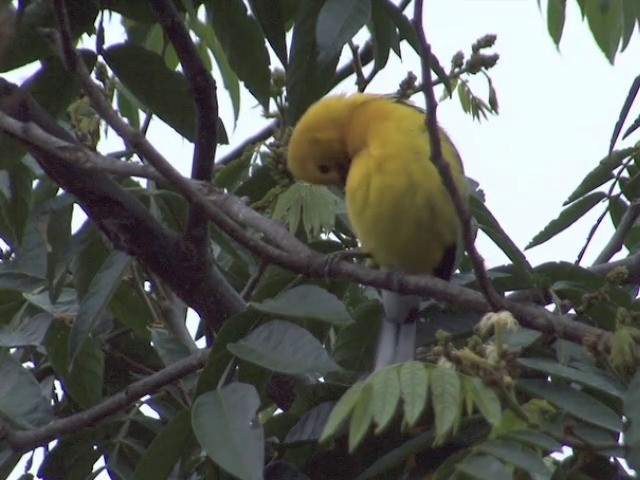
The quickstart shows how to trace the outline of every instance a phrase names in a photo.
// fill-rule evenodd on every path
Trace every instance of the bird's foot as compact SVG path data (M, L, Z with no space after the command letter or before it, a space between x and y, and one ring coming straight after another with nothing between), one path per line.
M335 265L339 262L345 260L370 259L371 255L358 249L353 249L349 250L343 250L327 254L325 258L324 275L327 279L331 277L331 272Z

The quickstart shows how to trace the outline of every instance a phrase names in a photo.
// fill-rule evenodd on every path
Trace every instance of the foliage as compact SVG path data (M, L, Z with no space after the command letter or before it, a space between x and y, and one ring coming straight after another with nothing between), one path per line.
M626 248L626 261L592 268L560 261L533 267L477 195L470 203L475 222L512 262L488 271L493 287L527 308L519 322L508 312L482 316L469 259L464 258L454 280L461 295L455 305L425 304L420 332L420 359L368 374L381 310L376 279L355 283L352 265L333 274L340 252L358 246L346 220L340 192L293 183L284 166L288 131L308 106L348 77L362 91L394 55L425 55L405 0L203 0L190 2L111 0L28 1L0 8L0 71L9 73L38 59L40 66L17 90L3 79L0 88L0 218L0 477L7 477L22 457L47 444L37 474L48 479L112 478L117 479L360 479L383 478L484 479L613 479L628 475L619 460L640 468L640 310L638 288L640 150L616 147L619 137L637 134L640 118L628 119L640 87L640 77L631 87L612 135L611 150L569 195L564 210L530 241L529 248L551 239L595 208L603 211L595 229L608 214L617 230L612 249ZM202 69L214 71L219 96L227 95L237 120L243 85L275 124L216 164L215 189L205 190L215 215L204 230L203 209L176 179L160 173L140 134L126 139L126 151L99 158L101 135L121 134L82 83L82 73L69 71L69 58L54 49L80 39L96 48L78 52L103 94L129 126L143 133L157 118L197 147L193 161L202 168L212 157L198 158L212 132L201 132L205 115L216 116ZM498 61L492 35L484 36L444 67L433 54L429 59L443 102L456 91L462 110L479 119L498 112L497 93L488 74ZM611 63L637 33L640 11L637 0L576 0L597 43ZM566 0L547 0L548 31L557 46L562 38ZM552 305L556 318L570 321L534 329L526 315L537 304ZM407 98L422 91L422 80L408 73L395 94ZM486 99L473 93L469 79L477 74L485 78L490 89ZM110 17L122 22L126 38L114 39L104 24ZM195 339L186 328L188 306L200 316ZM187 26L193 44L179 43L174 23ZM298 240L328 255L320 267ZM217 143L228 143L225 125L217 118ZM55 137L37 144L39 129ZM10 132L9 119L26 123ZM175 5L175 18L162 18ZM367 37L360 48L351 39Z

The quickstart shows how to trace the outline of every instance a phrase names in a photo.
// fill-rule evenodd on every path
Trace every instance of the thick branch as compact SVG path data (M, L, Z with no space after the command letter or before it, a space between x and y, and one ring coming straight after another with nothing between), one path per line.
M15 452L25 452L46 444L69 433L74 433L80 430L91 426L130 405L146 395L152 394L162 387L177 381L203 367L208 357L208 351L200 351L130 385L124 390L104 400L100 403L86 410L62 419L55 420L42 427L24 431L14 429L0 419L0 440L5 441Z
M6 81L0 79L0 129L25 142L26 146L50 177L60 186L74 195L87 214L105 234L116 248L138 258L172 288L186 303L194 308L214 329L218 329L227 318L245 308L245 303L211 262L205 262L175 233L157 221L139 199L98 170L83 168L81 163L90 161L86 149L75 143L57 123L23 91ZM38 125L29 122L38 120ZM48 135L40 126L53 135Z
M173 46L183 70L196 106L196 137L191 174L192 179L208 182L212 179L217 140L218 105L216 95L216 84L210 72L206 69L177 9L171 0L152 0L153 7L165 34ZM196 251L206 260L210 255L209 240L206 216L195 206L191 203L185 233L186 238L193 243Z
M429 276L406 276L395 272L381 271L342 261L329 263L325 256L312 250L289 234L283 226L259 214L234 196L212 190L207 197L202 192L203 187L190 180L184 179L189 189L189 195L197 199L205 213L225 232L250 251L268 262L309 277L322 278L329 277L351 280L363 284L407 294L417 294L460 305L481 314L493 310L481 293ZM525 305L512 301L504 301L504 307L515 315L523 326L552 334L579 343L590 337L605 345L610 336L608 332L573 321L535 305ZM28 142L40 141L50 137L45 133L34 134L33 128L0 114L0 129L6 130ZM58 146L52 147L61 155L76 154L77 150L64 147L58 139ZM259 233L276 247L266 243L241 227L239 222ZM636 261L636 268L640 272L640 261ZM145 246L149 248L151 242L146 241ZM32 146L42 150L43 146ZM70 161L80 161L75 157ZM86 157L83 162L91 161Z
M93 107L105 122L129 145L143 158L150 163L171 183L184 193L184 189L179 189L179 184L186 184L187 180L157 151L141 132L131 127L114 109L109 101L91 78L82 58L78 56L72 45L63 45L61 49L64 61L70 70L76 74ZM208 251L203 247L207 236L202 237L200 244L188 242L183 250L188 250L189 261L194 269L191 277L186 283L189 290L200 291L205 281L213 281L216 286L216 294L210 299L211 303L218 301L223 301L222 309L216 309L214 304L215 315L209 308L209 315L203 317L208 332L216 331L224 319L244 308L245 304L241 297L230 285L214 264ZM61 41L68 37L63 33L69 27L64 0L55 0L56 9ZM190 202L191 208L199 208L198 202ZM206 147L202 152L203 156L207 153ZM189 305L188 299L180 295ZM158 275L166 281L162 274Z

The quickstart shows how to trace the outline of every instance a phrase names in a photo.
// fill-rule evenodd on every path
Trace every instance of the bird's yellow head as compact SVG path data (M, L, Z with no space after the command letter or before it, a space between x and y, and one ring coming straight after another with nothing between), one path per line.
M349 119L350 114L354 107L371 97L364 95L353 95L351 96L337 96L324 98L311 106L298 122L289 141L287 164L288 168L295 178L307 181L314 184L335 185L345 185L351 159L347 147L345 130Z

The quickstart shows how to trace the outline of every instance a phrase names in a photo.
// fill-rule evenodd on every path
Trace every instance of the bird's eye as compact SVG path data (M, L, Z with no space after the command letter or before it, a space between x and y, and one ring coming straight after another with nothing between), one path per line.
M330 168L329 165L325 164L320 164L318 167L318 171L319 169L320 173L325 175L329 173L330 172Z

